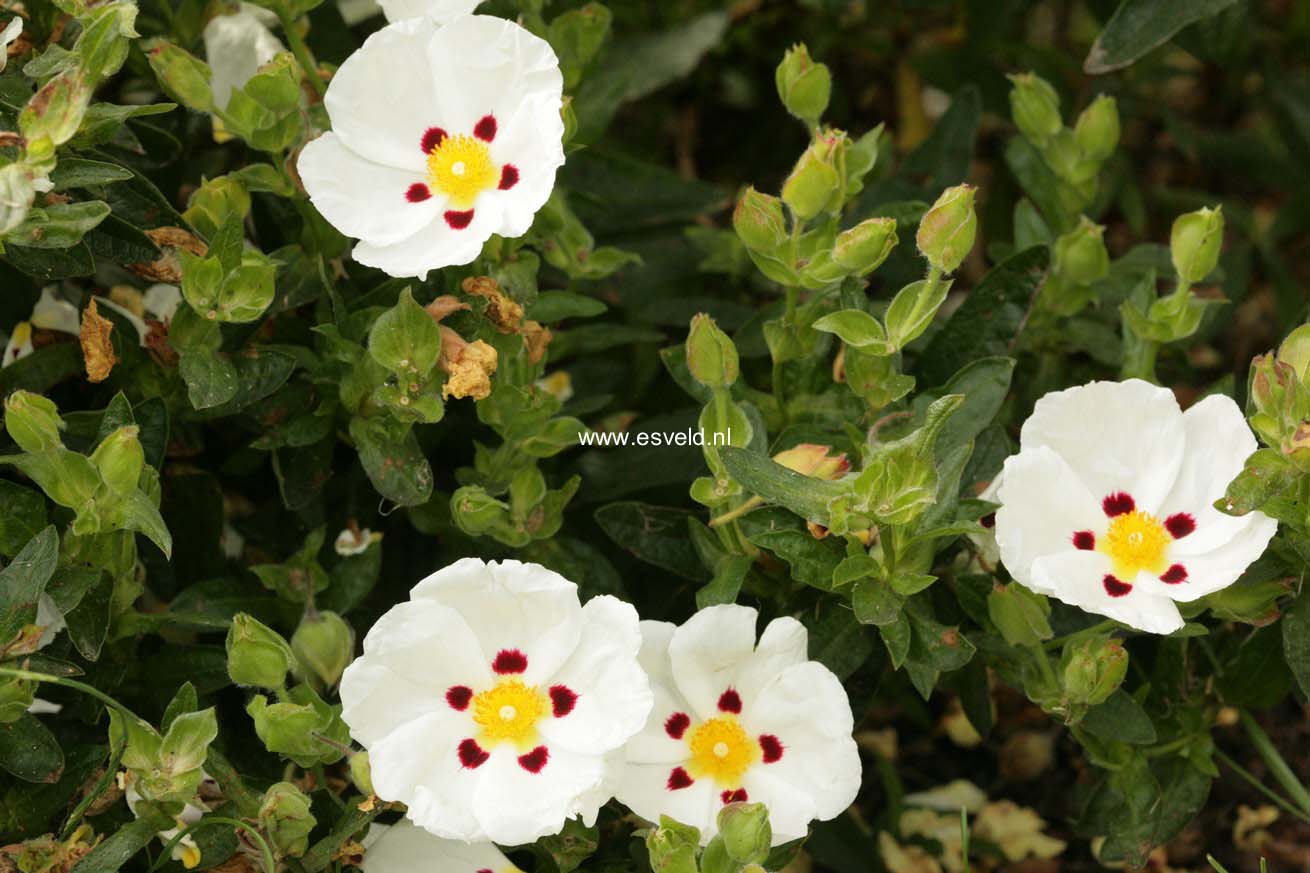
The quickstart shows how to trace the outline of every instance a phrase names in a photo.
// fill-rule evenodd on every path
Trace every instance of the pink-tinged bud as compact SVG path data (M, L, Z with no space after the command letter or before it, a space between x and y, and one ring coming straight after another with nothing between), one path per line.
M850 470L850 463L845 454L830 455L831 447L814 444L801 444L773 456L774 461L781 465L804 475L827 480L838 479Z

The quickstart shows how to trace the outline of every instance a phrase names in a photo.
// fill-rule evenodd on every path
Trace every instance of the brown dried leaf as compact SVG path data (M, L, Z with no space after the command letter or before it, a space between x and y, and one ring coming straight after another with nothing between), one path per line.
M96 298L92 297L90 303L83 312L79 337L86 368L88 381L95 383L103 382L110 374L118 360L114 353L111 337L113 327L113 323L98 313Z

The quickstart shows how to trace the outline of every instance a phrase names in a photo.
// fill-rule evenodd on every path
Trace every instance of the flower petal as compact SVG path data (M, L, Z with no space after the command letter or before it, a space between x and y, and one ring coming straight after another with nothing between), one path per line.
M1095 382L1046 395L1039 400L1021 432L1021 446L1024 451L1037 446L1049 446L1066 461L1097 500L1119 491L1132 495L1140 509L1156 513L1176 479L1186 438L1179 407L1171 391L1137 379L1122 382Z
M425 16L443 22L460 15L471 13L483 0L378 0L388 20L394 22L414 17Z
M551 744L581 753L599 754L619 748L645 725L653 704L653 697L647 677L636 659L641 642L636 610L630 605L610 596L592 598L582 609L582 628L580 640L569 659L549 680L552 686L561 684L578 696L567 716L544 720L538 728Z
M717 704L720 697L737 679L738 667L754 652L757 612L752 608L727 603L700 610L674 632L669 650L672 673L679 690L702 719L711 719L719 714Z
M1035 583L1032 570L1034 562L1041 557L1074 550L1073 534L1084 530L1103 531L1107 525L1099 503L1064 459L1048 446L1035 446L1007 459L1002 474L1002 483L996 498L1002 505L996 513L994 532L1002 561L1013 577L1028 587L1048 594Z
M1142 631L1159 634L1168 634L1181 628L1184 623L1174 603L1170 598L1154 593L1146 573L1139 574L1139 580L1132 580L1132 589L1122 596L1113 596L1107 591L1105 580L1111 569L1110 559L1102 553L1094 551L1071 551L1066 553L1040 557L1032 566L1033 588L1086 611L1105 616Z
M499 849L490 842L470 843L440 838L417 826L406 818L390 826L373 824L364 840L366 850L362 866L364 873L412 873L419 870L436 869L450 873L476 873L487 870L500 872L512 868L511 863Z
M1156 579L1151 580L1151 588L1153 592L1180 602L1190 602L1232 585L1264 552L1277 530L1277 522L1261 513L1254 512L1237 520L1244 522L1243 526L1229 533L1229 538L1209 551L1187 555L1175 554L1174 559L1186 569L1186 581L1171 585ZM1186 543L1186 538L1179 545Z
M667 815L681 823L701 828L702 843L707 843L717 829L716 822L717 815L723 804L720 798L720 787L711 779L698 779L688 786L670 790L669 779L672 766L665 764L634 764L630 763L624 768L622 780L616 795L618 800L639 816L651 822L658 822L662 815Z
M415 277L424 280L430 270L470 263L479 256L485 243L492 235L501 220L501 199L494 196L484 196L479 198L471 223L461 229L455 229L445 220L439 217L409 238L390 245L376 245L363 240L353 249L352 256L359 263L379 269L396 278Z
M473 798L472 810L488 839L507 845L530 843L541 837L558 833L568 819L578 815L594 818L604 797L597 797L595 789L606 781L604 756L580 754L557 747L549 747L549 760L539 772L530 772L521 765L512 748L503 745L493 752L490 760L484 767Z
M678 714L686 715L689 725L692 708L678 690L673 677L669 654L669 646L676 628L671 623L652 621L641 621L642 646L639 657L640 666L647 674L654 701L649 717L641 731L631 738L625 748L626 759L631 762L663 764L666 771L673 765L684 760L688 753L686 743L681 737L687 726L675 731L677 737L672 737L666 727L670 718ZM674 724L683 725L680 718Z
M468 736L469 720L450 710L438 710L407 722L369 748L372 784L380 799L406 803L408 818L437 836L456 840L475 841L489 839L473 813L474 794L490 762L475 770L464 769L456 751L459 742Z
M808 657L808 632L800 622L790 617L780 617L770 622L764 630L753 652L740 665L734 685L745 702L747 716L765 686L775 681L786 668L805 662Z
M411 202L405 197L409 186L422 178L409 170L398 169L369 161L347 148L337 134L328 132L306 145L298 159L297 170L316 209L340 232L378 246L392 245L408 239L438 220L445 206L445 197L438 194L420 202Z
M211 85L214 101L219 109L226 109L232 91L242 88L264 63L286 49L269 28L270 22L261 19L261 13L276 22L276 17L264 9L242 2L240 11L229 15L218 15L211 19L203 31L205 54L211 69Z

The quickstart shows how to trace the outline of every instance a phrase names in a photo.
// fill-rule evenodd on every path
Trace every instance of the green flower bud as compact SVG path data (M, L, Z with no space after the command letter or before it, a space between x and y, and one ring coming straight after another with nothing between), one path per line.
M291 647L299 663L327 686L334 686L353 657L354 645L354 632L350 625L334 612L324 611L306 615L291 638Z
M144 464L144 453L139 437L139 428L135 425L127 425L117 429L106 437L96 448L91 457L103 480L110 489L118 493L129 493L136 490Z
M732 340L719 328L710 316L702 313L693 317L686 346L687 363L693 377L702 384L711 388L728 388L736 381L739 371L738 355Z
M207 180L192 194L183 217L203 235L212 240L231 214L242 220L249 213L251 202L247 189L235 176L226 175Z
M356 751L349 755L348 762L349 776L356 789L366 796L371 796L376 793L371 780L371 766L367 751Z
M1298 393L1298 381L1295 370L1291 365L1279 360L1273 354L1259 355L1252 360L1249 391L1249 423L1263 442L1272 447L1280 447L1290 424L1295 425L1295 399Z
M1057 239L1054 245L1055 270L1064 280L1079 285L1086 285L1104 278L1109 273L1109 255L1103 240L1104 227L1095 224L1083 215L1077 227Z
M11 438L26 452L38 453L63 447L59 432L65 426L53 401L41 395L19 389L5 400L5 426Z
M1278 360L1290 366L1298 379L1304 386L1310 367L1310 324L1303 324L1292 331L1284 340L1280 346L1277 355Z
M28 680L9 677L4 677L0 684L0 724L9 724L21 718L32 704L37 684Z
M310 799L296 786L289 782L280 782L273 785L265 792L258 814L259 826L267 836L278 857L300 857L308 849L308 836L317 822L310 810Z
M450 506L453 519L461 530L472 535L481 535L499 526L509 524L509 505L487 493L481 486L472 485L459 488L452 494Z
M646 838L646 844L652 870L656 873L698 873L697 856L699 848L699 830L693 827L683 825L667 817L662 817L659 827L648 831Z
M989 595L987 603L989 616L1007 642L1014 646L1031 647L1054 636L1048 621L1051 609L1048 599L1016 583L1005 586L995 586Z
M292 665L294 657L290 646L283 637L248 614L238 613L234 618L226 639L229 676L239 685L276 689L283 686L286 674Z
M1119 641L1102 637L1097 637L1074 642L1066 647L1061 660L1062 682L1066 699L1075 704L1095 705L1105 701L1117 690L1125 678L1130 657Z
M974 208L975 187L966 184L946 189L921 220L917 234L917 245L920 251L933 267L945 274L954 272L972 249L976 237L977 220Z
M783 60L776 69L775 79L778 93L786 109L794 116L812 126L816 125L829 104L831 89L831 75L826 65L814 62L809 55L807 47L799 43L786 53Z
M767 806L759 803L730 803L718 813L717 823L728 855L739 863L762 863L768 856L772 843L772 833Z
M788 236L786 223L781 200L770 195L760 193L752 187L748 187L738 202L733 214L734 229L748 249L771 253L786 243Z
M1180 281L1190 285L1201 281L1213 271L1218 262L1223 239L1224 222L1220 206L1213 209L1205 208L1181 216L1173 223L1170 245L1171 257Z
M1059 95L1049 83L1034 73L1009 75L1012 86L1010 101L1013 119L1023 136L1040 148L1044 146L1063 126L1059 105Z
M808 221L827 209L840 192L841 180L833 158L835 142L821 137L813 143L800 158L782 188L782 198L799 220Z
M280 702L270 704L264 695L256 695L247 706L247 714L252 718L257 735L268 750L285 756L303 768L336 762L342 757L349 742L348 729L340 717L341 706L326 704L310 686L301 684L284 694Z
M208 65L185 50L166 40L158 38L145 40L139 43L145 51L150 64L164 90L188 108L200 112L212 112L214 105L211 83L212 74Z
M1088 161L1101 164L1113 153L1120 139L1120 120L1115 99L1107 95L1100 95L1079 115L1074 128L1074 140Z
M832 256L835 262L854 275L863 276L876 270L887 258L898 242L896 220L892 218L871 218L843 232L837 237Z
M81 124L90 102L93 90L81 68L76 67L61 74L39 89L20 113L19 128L24 137L30 140L48 139L53 146L62 145L75 135Z

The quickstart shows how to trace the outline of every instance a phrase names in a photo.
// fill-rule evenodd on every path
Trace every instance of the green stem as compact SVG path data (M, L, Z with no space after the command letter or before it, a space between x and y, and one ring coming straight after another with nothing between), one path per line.
M61 832L61 839L68 839L72 834L88 808L112 785L117 776L117 772L126 743L125 734L112 750L103 774L86 794L69 815Z
M1137 378L1156 383L1156 361L1160 344L1153 341L1138 337L1138 342L1126 349L1122 370L1123 379Z
M326 85L318 74L318 64L304 39L296 27L294 18L291 14L284 0L279 0L274 8L289 45L295 57L320 99L326 95Z
M276 873L277 867L272 851L267 842L257 828L245 822L227 817L205 815L205 817L181 830L166 843L160 856L148 870L152 873L171 858L172 849L185 837L195 830L203 826L213 824L226 824L246 831L260 849L266 873Z
M1266 786L1252 774L1221 750L1216 748L1213 755L1254 788L1286 812L1299 820L1310 823L1310 816L1298 809L1276 792Z
M1310 815L1310 793L1291 768L1265 732L1247 711L1241 710L1240 715L1241 722L1256 750L1277 781L1304 813Z
M1060 682L1051 665L1045 649L1040 643L1031 647L1033 654L1043 678L1054 692L1060 688Z
M6 675L41 683L59 685L75 689L94 697L124 715L144 724L149 724L130 709L112 697L92 686L72 679L18 668L0 667L0 675Z

